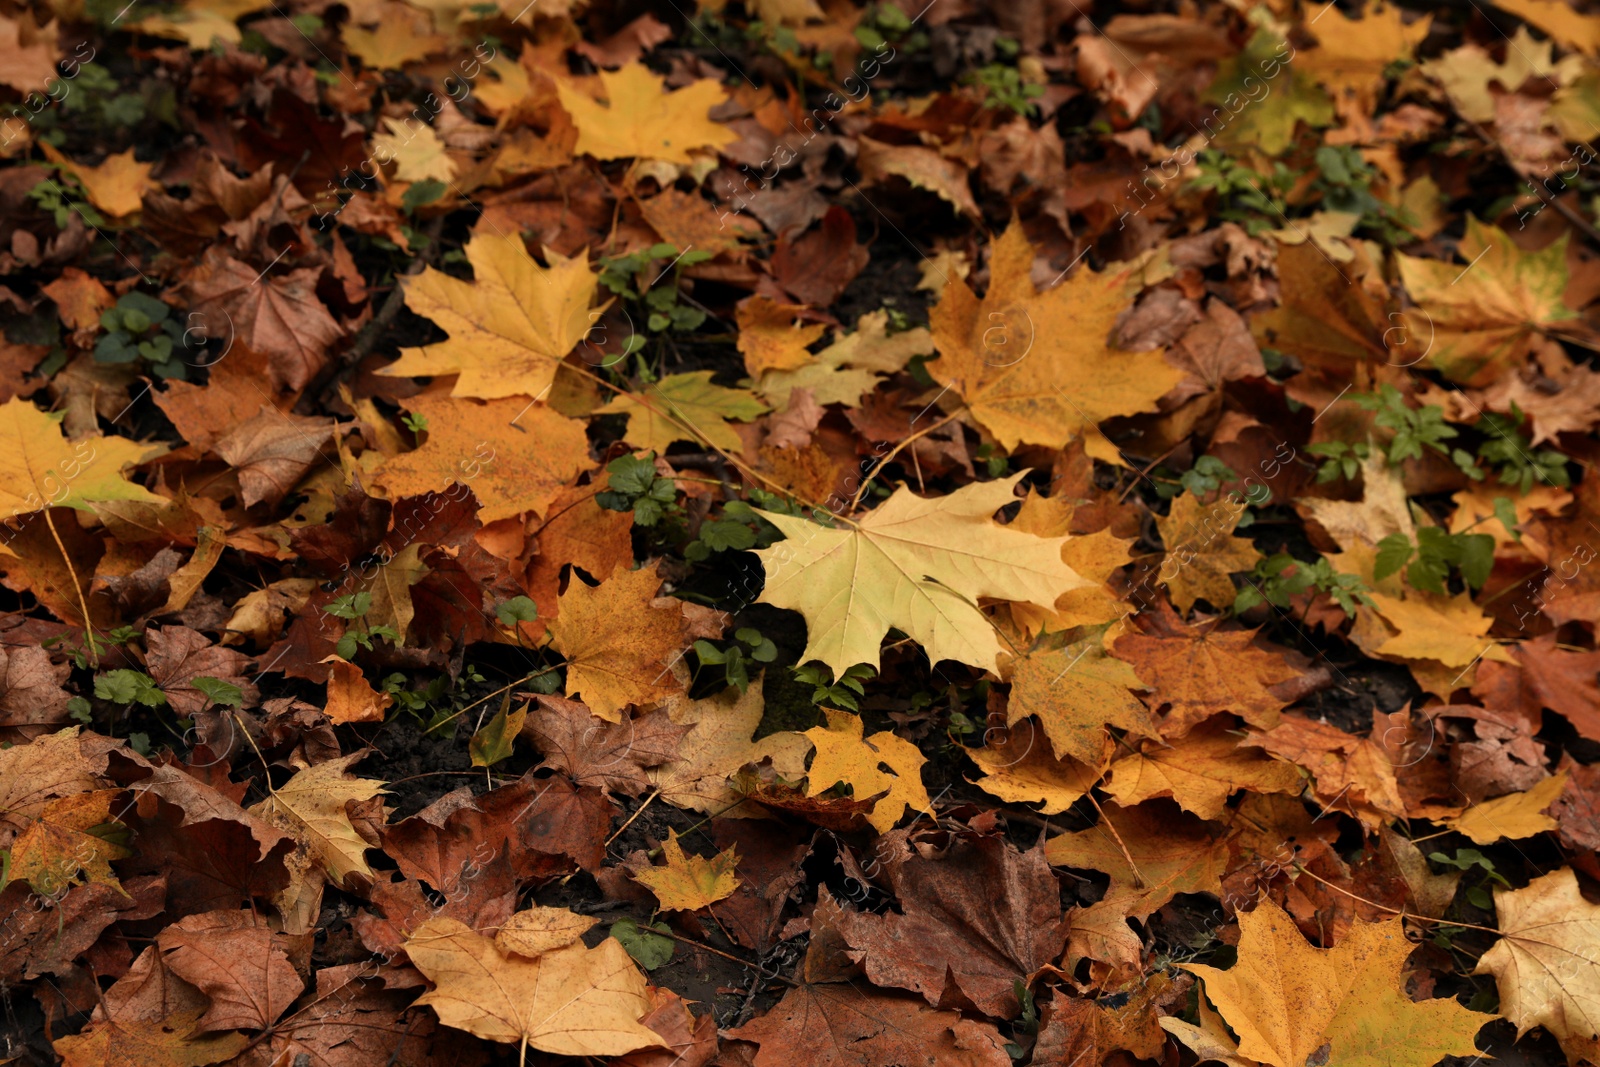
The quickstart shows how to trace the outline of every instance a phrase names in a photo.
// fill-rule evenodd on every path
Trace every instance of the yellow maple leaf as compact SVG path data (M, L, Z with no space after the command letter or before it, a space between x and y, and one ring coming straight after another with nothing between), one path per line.
M155 164L137 163L132 147L121 153L107 155L100 164L92 166L72 161L45 141L39 144L47 157L79 182L91 203L109 215L117 217L135 214L141 210L143 197L146 192L159 191L162 186L148 177Z
M745 764L770 759L776 775L793 781L805 776L805 761L813 746L802 734L784 731L751 741L762 721L764 708L763 681L758 676L743 694L732 687L706 699L694 700L679 692L666 697L665 706L673 723L691 727L676 749L676 759L646 770L647 779L664 800L682 808L734 818L771 818L765 810L753 802L740 802L741 794L731 787L728 780Z
M791 392L796 388L809 389L818 405L839 404L856 405L876 386L881 376L902 370L913 356L930 354L934 351L932 335L926 328L918 327L889 335L887 311L881 310L860 315L855 332L835 335L834 342L793 370L769 369L761 373L754 390L777 410L785 410Z
M454 482L467 487L482 504L479 518L486 523L530 512L541 517L565 484L589 465L588 446L583 423L563 416L543 404L530 404L518 398L481 402L440 395L421 395L405 401L408 411L427 419L427 438L417 450L384 460L374 475L375 481L395 497L448 491Z
M363 854L372 846L357 833L346 811L346 802L367 800L386 791L380 781L347 776L345 772L349 765L364 757L365 751L333 759L302 770L262 801L248 809L307 845L335 884L342 885L352 873L371 881L374 875Z
M586 932L598 923L598 918L578 914L561 907L534 906L511 915L500 927L494 937L496 945L508 952L531 958L574 943Z
M1432 338L1427 360L1453 380L1472 385L1488 385L1510 367L1519 366L1546 331L1577 328L1580 316L1563 302L1568 279L1565 233L1541 251L1526 252L1517 247L1508 233L1468 216L1466 233L1458 248L1463 264L1396 254L1402 282L1419 307L1404 313L1412 338Z
M1293 764L1272 759L1241 745L1244 740L1219 717L1197 727L1186 736L1169 744L1146 744L1142 751L1117 759L1112 765L1106 789L1124 808L1154 797L1171 796L1179 805L1205 819L1220 819L1230 794L1245 788L1256 794L1280 793L1299 794L1303 785L1301 774Z
M491 399L515 396L542 397L550 390L560 361L583 339L595 320L589 306L595 294L597 278L583 254L567 259L547 250L550 267L542 267L533 261L517 236L479 233L466 244L465 253L474 271L474 282L463 281L430 267L404 282L406 307L437 324L450 336L445 342L402 350L400 359L377 373L393 376L458 375L451 395Z
M239 18L269 6L271 0L191 0L185 6L165 14L148 16L131 27L154 36L184 40L191 49L209 49L216 40L238 45L244 38L236 23Z
M387 11L374 30L347 23L340 32L347 50L362 60L363 64L371 70L398 70L408 63L420 61L447 48L449 43L446 38L429 30L426 16L401 7L399 11ZM397 125L396 120L389 118L390 126ZM402 180L415 180L401 174Z
M1444 821L1454 830L1465 835L1478 845L1486 845L1502 840L1519 840L1558 828L1558 822L1544 812L1562 794L1567 778L1566 772L1562 772L1539 782L1529 790L1498 797L1473 805L1459 815Z
M701 79L675 92L666 91L663 79L635 60L615 72L601 70L598 75L610 106L603 106L567 81L557 82L561 106L572 118L579 131L575 154L588 154L601 161L626 158L652 159L684 164L691 162L690 149L720 148L737 140L737 134L707 117L710 109L726 100L725 90L713 79Z
M1590 56L1600 55L1600 16L1580 14L1567 0L1492 0L1494 6L1515 15L1540 29L1562 44Z
M133 854L124 846L128 831L111 815L111 805L121 794L118 789L90 791L53 800L44 807L37 819L16 837L11 847L9 878L26 882L41 896L55 897L75 885L96 882L123 890L109 863Z
M1049 610L1066 590L1091 585L1061 561L1062 538L1042 538L995 524L993 513L1014 499L1013 488L1024 474L1010 478L970 485L937 499L919 498L904 486L859 521L841 528L827 528L801 518L762 512L785 535L786 541L757 552L768 576L759 601L797 610L806 617L809 641L800 661L819 659L833 669L835 679L856 663L878 664L881 639L894 626L922 644L932 661L951 659L995 671L999 645L991 623L976 606L979 597L1028 602Z
M668 376L647 386L637 394L619 394L599 410L598 414L626 414L629 420L624 439L640 448L662 452L675 441L702 439L730 452L743 451L742 441L728 424L728 420L750 421L766 411L767 407L746 390L728 388L712 384L713 371L704 370Z
M1156 518L1156 523L1167 549L1167 560L1160 573L1171 594L1172 604L1186 614L1198 599L1204 599L1218 610L1232 606L1236 591L1230 576L1234 572L1251 571L1260 557L1251 542L1233 535L1245 512L1244 502L1224 498L1207 505L1188 492L1173 499L1168 516Z
M1499 991L1501 1012L1516 1026L1519 1037L1535 1026L1543 1026L1559 1040L1572 1067L1581 1061L1600 1062L1600 938L1600 907L1584 899L1573 871L1564 867L1534 880L1523 889L1495 889L1494 903L1502 938L1480 957L1475 974L1494 974Z
M735 311L739 332L737 343L751 377L758 378L768 370L793 371L807 364L813 358L807 347L821 337L825 328L821 323L803 325L795 321L794 314L798 309L758 295L741 302Z
M160 449L113 436L86 438L72 444L61 435L60 416L43 413L30 402L15 396L0 407L0 506L15 516L57 506L92 512L92 503L116 500L162 503L164 499L125 479L121 468L141 461Z
M662 844L664 864L630 873L633 879L649 887L656 896L663 910L695 911L730 896L741 883L735 873L738 857L736 847L731 847L711 858L685 855L675 830L669 829L669 838Z
M375 135L372 140L375 158L394 162L396 178L406 182L417 182L431 179L448 183L456 177L457 166L447 153L445 145L433 128L420 124L408 127L407 121L386 116L386 132Z
M548 623L554 648L567 658L566 695L582 698L594 715L618 723L626 705L660 699L678 687L669 667L682 645L682 617L676 609L652 607L651 601L662 581L652 565L634 571L621 566L596 588L575 580L559 598L559 614Z
M1105 735L1100 759L1092 765L1067 757L1056 759L1039 728L1030 720L1011 730L1002 744L990 744L986 735L984 748L966 748L966 754L986 775L972 781L987 792L1008 802L1039 803L1044 814L1058 814L1067 810L1094 786L1104 773L1110 738Z
M991 282L981 301L963 279L952 278L929 317L939 358L926 364L929 374L960 397L972 419L988 431L1008 450L1025 443L1061 448L1074 436L1087 434L1091 455L1117 463L1122 460L1095 428L1103 419L1155 409L1155 402L1184 378L1158 351L1135 353L1114 349L1108 338L1119 316L1130 306L1139 284L1139 271L1126 265L1097 274L1083 267L1058 288L1038 294L1030 278L1034 251L1015 220L991 250Z
M415 1002L432 1007L441 1022L487 1040L520 1045L524 1058L529 1047L559 1055L611 1057L666 1043L638 1020L651 1009L648 984L621 943L609 937L592 950L579 943L547 951L532 960L504 952L492 941L456 919L436 917L423 922L406 941L406 956L435 986Z
M1038 718L1056 754L1090 764L1097 764L1108 736L1107 725L1114 725L1128 732L1154 738L1159 735L1148 710L1130 690L1149 688L1128 663L1108 656L1097 640L1087 639L1062 647L1032 649L1017 660L1012 670L1010 698L1007 705L1008 722L1014 726L1030 715Z
M908 809L931 814L931 802L921 780L921 766L927 761L915 746L887 730L863 738L863 723L857 715L825 708L826 724L804 732L817 750L807 774L807 796L816 796L840 783L849 784L856 800L880 797L866 820L880 833L888 832ZM880 764L890 768L891 774L880 769Z
M1429 1067L1446 1056L1476 1052L1473 1035L1494 1016L1470 1011L1449 997L1414 1003L1404 991L1404 963L1415 947L1406 937L1400 917L1377 923L1357 922L1335 949L1310 946L1288 915L1268 898L1253 911L1241 915L1237 962L1226 971L1205 965L1181 964L1205 980L1205 992L1240 1039L1233 1054L1276 1067L1302 1067L1315 1050L1329 1044L1328 1062L1353 1067ZM1182 1037L1182 1028L1167 1028Z
M1297 55L1298 64L1326 87L1340 103L1347 102L1370 111L1377 93L1384 85L1386 68L1395 61L1411 59L1416 47L1428 34L1433 16L1427 15L1409 24L1403 20L1401 7L1391 5L1381 9L1369 6L1361 19L1350 18L1336 8L1328 10L1310 29L1319 45Z
M1510 653L1486 637L1493 622L1472 600L1468 591L1449 597L1411 590L1404 599L1373 591L1370 596L1384 620L1399 633L1380 643L1374 651L1376 655L1425 660L1437 660L1449 667L1464 667L1481 658L1511 663Z

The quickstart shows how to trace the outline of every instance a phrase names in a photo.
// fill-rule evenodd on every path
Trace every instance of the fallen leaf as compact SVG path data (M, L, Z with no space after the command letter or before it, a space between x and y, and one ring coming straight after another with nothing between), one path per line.
M802 325L793 318L798 306L783 305L758 295L740 302L735 313L739 332L737 345L744 358L745 367L753 377L758 378L768 371L793 371L809 363L813 357L807 347L819 339L826 328L821 324Z
M395 163L395 177L404 182L436 181L450 184L457 177L457 162L447 154L445 144L431 127L421 125L408 129L408 120L385 118L386 131L373 137L372 143L377 158ZM347 38L352 31L346 27ZM425 51L417 59L427 56Z
M349 661L334 655L324 661L328 666L327 696L325 711L330 721L337 725L350 723L383 721L386 709L393 704L393 697L388 693L379 693L368 683L362 669Z
M59 419L40 411L28 401L14 397L0 407L0 502L15 517L55 505L91 512L91 502L119 500L159 503L162 499L126 479L121 470L148 457L155 449L116 436L89 438L73 443L63 438Z
M41 141L40 145L45 155L81 184L90 201L110 216L119 217L135 214L141 210L143 197L147 192L160 190L161 186L149 178L154 165L136 162L134 149L130 148L120 153L108 154L100 164L92 166L72 161L47 142Z
M568 82L558 79L557 85L561 106L572 118L580 133L574 153L590 155L600 160L636 158L689 164L692 150L704 148L718 149L737 140L737 134L708 118L708 112L727 96L715 79L698 79L682 89L668 92L661 78L639 62L631 62L615 72L601 70L598 76L609 106L603 106Z
M637 1022L650 1008L646 982L622 946L609 937L592 950L579 943L547 951L533 959L504 953L491 941L455 919L434 917L421 924L404 943L408 957L435 987L416 1001L433 1008L442 1022L490 1041L520 1045L524 1058L528 1048L569 1056L615 1056L662 1044L660 1037Z
M636 797L650 787L649 770L679 759L683 743L692 727L675 723L664 708L644 714L620 717L615 723L594 715L584 704L553 697L539 697L523 728L546 758L543 765L558 769L580 785L593 785L608 793L613 791Z
M549 394L560 362L587 335L604 306L591 313L597 279L584 256L568 258L547 251L548 267L542 267L530 257L519 237L478 233L463 249L474 274L473 282L461 280L431 267L404 282L406 307L433 322L449 335L445 342L401 350L400 358L377 373L400 377L457 374L452 396L491 399L519 396L541 399Z
M664 864L630 872L633 879L647 886L655 895L662 909L670 911L696 911L731 895L741 882L734 871L739 859L735 849L730 848L709 859L684 853L675 830L669 829L668 839L662 844Z
M374 876L363 854L371 845L356 831L345 808L348 801L365 801L385 791L381 782L346 776L346 768L366 755L364 750L302 770L262 801L248 809L307 844L335 884L344 885L351 874L372 881Z
M1157 801L1126 809L1114 804L1104 805L1104 820L1109 824L1051 838L1045 843L1044 854L1051 864L1097 870L1112 875L1105 901L1116 901L1126 915L1142 919L1180 893L1221 893L1220 877L1227 863L1227 843L1213 834L1213 826Z
M890 830L906 811L931 813L931 802L922 783L921 766L927 761L915 746L889 731L880 731L865 738L862 720L857 715L825 708L826 724L806 731L803 736L815 746L815 754L806 775L808 781L807 796L818 796L838 783L850 784L855 799L880 798L866 820L881 834ZM880 765L889 767L889 772L880 771Z
M40 896L56 897L77 884L99 883L124 892L109 863L132 854L126 846L127 831L112 814L111 806L123 793L119 790L95 790L62 797L46 803L33 822L11 842L8 880L26 881Z
M676 806L734 818L769 818L756 803L740 803L741 795L730 786L729 780L742 766L771 758L773 770L792 782L806 776L806 760L814 745L801 734L782 732L751 741L763 718L763 683L758 677L743 694L731 687L716 695L696 701L680 693L667 696L665 705L672 722L689 728L673 759L645 772L663 799Z
M1205 979L1205 992L1239 1037L1236 1056L1279 1067L1299 1067L1323 1045L1330 1045L1330 1062L1359 1064L1368 1067L1384 1064L1425 1067L1446 1056L1475 1052L1474 1035L1492 1016L1471 1012L1449 998L1413 1003L1404 990L1404 962L1415 946L1405 938L1402 920L1355 924L1350 935L1334 949L1321 949L1308 944L1287 914L1272 901L1263 901L1251 912L1241 915L1238 961L1226 971L1194 963L1181 966Z
M1303 786L1301 776L1293 765L1251 753L1251 739L1233 730L1220 716L1199 726L1171 744L1145 744L1140 752L1114 760L1105 789L1125 808L1152 798L1170 796L1184 808L1204 819L1219 819L1223 814L1228 796L1244 788L1255 794L1285 793L1298 794Z
M272 1026L306 986L289 959L289 937L272 931L263 919L248 912L210 912L187 916L163 930L156 940L168 969L210 997L211 1004L199 1023L206 1030L248 1029L261 1030Z
M800 611L807 619L808 642L800 661L821 660L839 677L857 662L878 666L881 638L894 626L921 643L934 663L947 658L994 670L999 646L990 622L973 606L979 597L1024 601L1049 609L1063 592L1090 584L1060 560L1062 538L1041 538L999 527L990 516L1012 499L1017 477L970 485L937 499L919 498L904 487L847 529L827 528L798 517L762 512L788 540L758 552L768 576L759 601Z
M1085 267L1050 292L1036 293L1030 274L1034 253L1019 223L1014 222L991 249L991 284L981 302L964 280L952 279L930 313L931 330L940 356L926 366L932 377L958 394L972 418L1009 450L1026 443L1061 448L1073 437L1085 436L1092 455L1113 462L1122 462L1095 430L1104 419L1154 409L1156 400L1182 380L1182 373L1165 361L1159 352L1132 353L1113 349L1108 338L1119 316L1131 305L1137 281L1135 270L1126 266L1097 274Z
M637 394L620 393L599 410L597 414L624 414L628 421L624 439L639 448L663 452L678 440L703 441L729 452L741 452L743 448L740 438L727 423L733 421L749 422L768 409L747 390L726 388L711 383L712 371L695 371L668 376L650 384Z
M335 432L331 420L285 413L263 404L256 414L216 441L213 447L216 453L236 469L246 506L267 502L275 504L294 488L318 460Z
M1056 755L1095 765L1101 764L1110 725L1147 738L1159 736L1149 712L1132 691L1148 688L1127 662L1110 657L1097 640L1083 640L1059 649L1033 649L1015 661L1007 710L1008 721L1013 727L1031 714L1039 719Z
M651 602L661 582L653 566L634 570L620 567L596 588L575 579L560 598L558 616L548 624L554 646L567 660L566 696L580 697L596 716L611 722L620 722L624 707L662 699L678 687L670 666L683 647L681 614L674 609L653 607Z
M1495 908L1502 937L1481 956L1474 974L1494 974L1499 992L1501 1012L1516 1026L1519 1037L1535 1026L1542 1026L1557 1038L1573 1067L1583 1060L1593 1061L1600 1052L1600 933L1600 907L1583 899L1573 870L1564 867L1539 877L1522 889L1495 888Z
M1223 631L1210 624L1161 632L1125 634L1117 639L1113 648L1118 657L1133 663L1155 694L1153 699L1169 707L1160 729L1165 738L1181 737L1194 726L1220 712L1232 712L1254 725L1269 727L1279 720L1279 710L1289 702L1276 696L1270 687L1298 676L1279 656L1254 648L1252 631Z
M565 908L536 906L515 913L501 925L494 939L496 945L507 952L531 958L535 958L547 952L574 944L586 932L600 922L593 916L580 915Z
M1504 230L1484 224L1468 215L1466 233L1457 250L1467 265L1396 254L1400 278L1419 309L1404 314L1412 336L1433 338L1427 361L1454 381L1472 385L1489 385L1502 371L1520 366L1538 339L1549 331L1575 325L1579 315L1564 304L1563 293L1568 281L1565 235L1538 252L1524 252Z
M1167 553L1167 563L1161 571L1161 580L1169 588L1173 605L1181 612L1188 613L1197 599L1203 599L1219 610L1231 607L1236 591L1230 575L1236 572L1253 570L1260 556L1249 540L1233 536L1247 509L1242 500L1236 504L1226 497L1207 506L1191 493L1184 493L1173 499L1168 516L1155 518Z
M1456 817L1446 820L1451 829L1463 834L1480 846L1503 840L1520 840L1559 828L1557 820L1545 814L1566 787L1566 774L1557 774L1543 780L1527 791L1494 798L1472 806Z
M921 994L932 1006L948 1008L971 1003L981 1012L999 1018L1013 1018L1021 1008L1014 987L1058 959L1066 937L1058 886L1041 850L1020 852L999 837L958 838L937 858L921 857L900 838L889 838L874 848L885 879L900 905L900 911L877 915L845 910L837 924L853 958L875 985L908 989Z

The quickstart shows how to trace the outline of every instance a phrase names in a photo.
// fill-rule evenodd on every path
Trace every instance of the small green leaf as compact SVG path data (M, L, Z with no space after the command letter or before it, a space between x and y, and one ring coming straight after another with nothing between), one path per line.
M490 767L513 755L515 739L520 732L527 717L528 711L526 704L514 712L510 712L510 693L504 699L500 710L469 740L469 752L473 767Z
M213 677L195 676L188 684L205 695L211 703L232 707L240 707L243 703L243 695L240 687Z
M143 672L129 669L115 669L97 676L94 681L94 691L97 698L125 705L140 704L151 708L165 705L168 699L149 675Z
M501 603L496 608L496 617L504 626L511 627L516 623L536 620L538 616L537 606L532 599L524 595L519 595Z
M642 927L630 918L617 921L610 927L609 934L618 941L640 966L649 971L659 968L672 958L675 947L674 941L654 931L669 932L670 928L663 923Z

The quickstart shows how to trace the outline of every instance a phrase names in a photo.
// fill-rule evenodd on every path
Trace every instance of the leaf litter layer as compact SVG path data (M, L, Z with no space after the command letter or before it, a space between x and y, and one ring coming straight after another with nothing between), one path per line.
M1600 133L1600 13L1566 0L1505 0L1454 11L1413 4L1022 5L776 0L671 5L175 2L126 10L64 0L2 11L0 543L0 1059L39 1064L1019 1064L1429 1067L1486 1055L1600 1063L1600 584L1595 571L1600 255L1593 142Z

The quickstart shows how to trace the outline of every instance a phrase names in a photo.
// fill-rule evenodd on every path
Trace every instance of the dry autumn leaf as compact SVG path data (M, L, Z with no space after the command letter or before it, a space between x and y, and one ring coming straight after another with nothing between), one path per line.
M1119 316L1130 307L1136 288L1136 271L1126 266L1097 274L1085 267L1056 289L1037 293L1030 275L1034 250L1015 221L991 249L991 283L981 301L962 279L951 280L929 318L939 358L927 365L930 374L959 397L974 420L1009 450L1023 443L1062 447L1073 437L1085 436L1091 455L1114 462L1121 462L1095 429L1104 419L1153 409L1157 399L1180 382L1183 376L1156 352L1129 353L1112 348L1109 336Z
M734 871L739 860L736 850L731 848L710 858L685 854L675 831L669 830L668 838L662 844L664 864L631 872L633 879L648 887L655 895L663 910L696 911L729 896L739 887L740 880Z
M463 923L449 918L430 918L411 933L405 943L407 956L434 986L416 1002L432 1007L442 1022L491 1041L519 1045L524 1060L528 1048L569 1056L614 1056L662 1044L660 1037L637 1021L650 1009L647 984L631 958L616 940L608 938L591 950L580 943L545 951L533 959L508 954Z
M907 810L928 813L931 803L921 779L921 768L925 760L916 747L888 730L865 737L862 720L856 715L825 708L826 724L806 731L803 736L815 746L815 754L807 771L808 795L816 797L837 784L849 784L856 799L878 798L866 820L881 833L890 830ZM879 767L888 766L888 773Z
M675 609L653 607L652 600L661 581L651 566L636 570L620 567L595 588L575 579L559 600L559 615L549 623L553 645L567 660L566 695L580 697L599 718L618 723L625 707L661 699L678 687L670 666L683 646L681 614Z
M723 90L713 79L700 79L677 91L666 91L663 80L639 62L631 62L615 72L601 70L599 77L608 105L602 106L581 90L563 81L557 81L561 107L570 114L580 134L574 152L605 160L635 157L677 163L691 163L690 151L702 148L718 149L736 140L734 132L708 118L708 111L726 98Z
M1475 1053L1474 1035L1492 1016L1469 1011L1449 998L1414 1003L1404 990L1404 963L1415 947L1405 936L1402 920L1356 924L1349 936L1332 950L1309 945L1286 913L1272 902L1264 902L1242 917L1237 963L1227 970L1190 963L1184 967L1205 979L1205 992L1238 1036L1237 1056L1277 1067L1299 1067L1320 1047L1329 1045L1329 1062L1404 1067L1428 1067L1446 1056Z
M453 396L495 399L522 395L536 400L548 396L560 362L588 333L596 320L589 307L595 296L597 276L582 257L567 258L549 252L549 267L537 265L518 238L490 233L474 236L464 250L475 276L471 283L430 268L404 283L406 307L435 323L449 335L445 342L402 350L400 359L379 372L391 376L456 374Z
M881 640L891 627L900 628L923 645L932 660L952 659L993 669L1000 646L992 626L974 606L978 597L1024 601L1049 609L1061 593L1090 584L1060 560L1061 538L1046 539L1005 529L992 520L993 513L1010 501L1020 476L965 488L939 499L919 498L903 486L883 504L844 528L828 528L793 516L763 513L788 540L758 553L768 574L760 601L800 611L807 619L808 643L801 660L821 659L838 678L855 663L878 664Z

